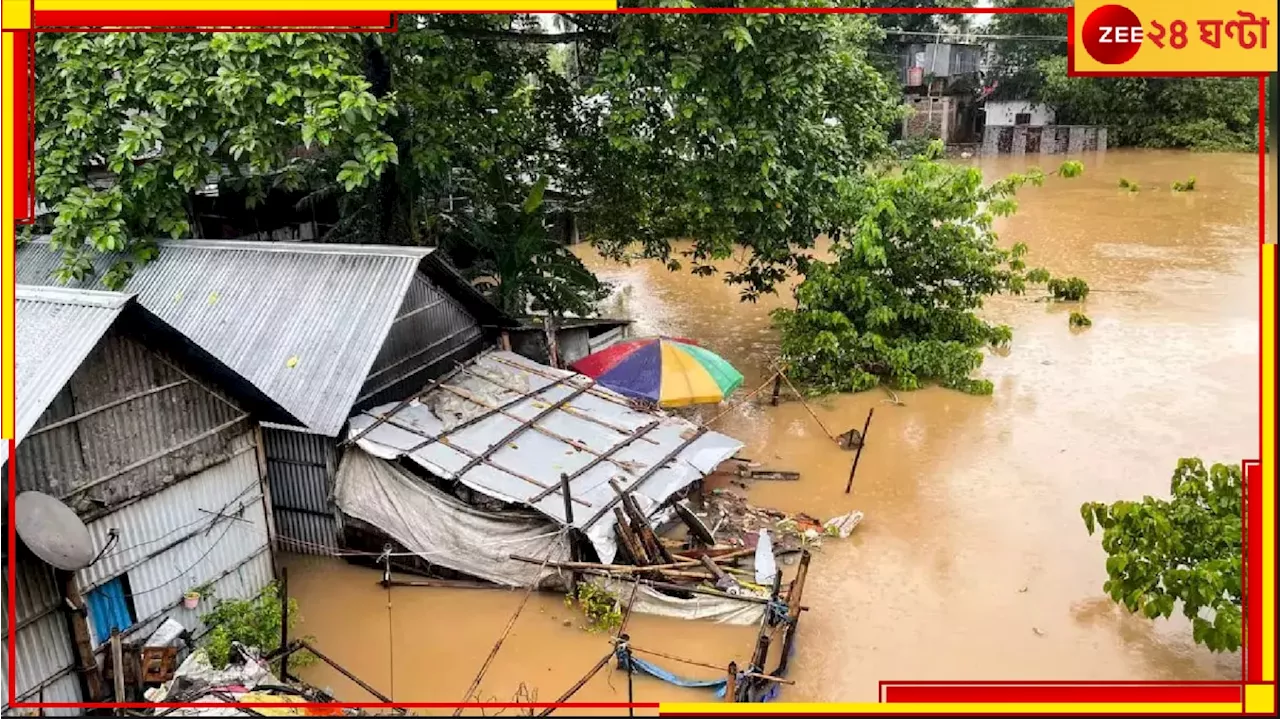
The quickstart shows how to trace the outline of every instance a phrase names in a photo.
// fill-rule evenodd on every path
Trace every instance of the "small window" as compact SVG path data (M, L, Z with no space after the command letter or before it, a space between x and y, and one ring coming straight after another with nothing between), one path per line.
M93 589L85 597L90 621L92 625L96 644L103 644L110 640L113 629L124 631L133 626L137 620L127 577L123 575Z
M1031 122L1031 113L1017 113L1015 116L1015 125L1029 125Z

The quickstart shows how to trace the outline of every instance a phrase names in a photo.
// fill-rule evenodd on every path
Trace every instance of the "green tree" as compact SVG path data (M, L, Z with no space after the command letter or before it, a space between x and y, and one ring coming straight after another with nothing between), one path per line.
M572 193L586 198L583 209L594 243L609 257L636 255L667 260L673 270L682 266L672 255L672 239L690 238L694 245L687 258L696 274L716 274L713 262L731 259L737 249L743 253L724 279L740 287L744 299L753 300L793 272L803 271L817 235L836 228L840 185L888 148L886 128L901 117L897 92L868 61L866 48L879 34L866 18L812 14L753 14L745 15L628 15L578 16L573 19L585 34L581 42L588 81L578 106L581 115L565 133ZM749 6L831 7L828 0L749 0L730 4Z
M241 34L143 33L60 34L39 34L36 44L36 189L39 200L53 211L52 243L63 251L62 277L80 277L89 271L93 253L110 253L118 259L103 280L111 287L121 286L136 265L154 256L156 236L186 237L192 229L191 195L211 178L237 186L258 199L271 187L302 188L321 162L330 160L332 177L349 189L361 186L397 160L397 148L378 126L391 104L373 96L364 74L350 70L360 56L350 38L312 33Z
M1106 566L1108 578L1102 589L1116 602L1149 618L1169 617L1180 603L1182 613L1191 620L1194 641L1214 651L1235 651L1241 646L1242 620L1242 474L1240 466L1216 464L1207 469L1199 458L1180 459L1171 481L1170 500L1145 497L1139 502L1085 503L1080 512L1091 536L1099 526L1102 530L1102 546L1108 555Z
M995 57L988 81L998 84L992 98L1004 100L1041 100L1040 89L1045 79L1040 64L1043 60L1059 57L1065 58L1069 28L1067 15L1063 13L1004 13L993 15L988 27L989 34L1002 37L994 41ZM994 6L1004 8L1070 8L1073 0L995 0Z
M504 263L492 250L510 199L526 196L539 176L560 191L539 206L540 217L519 230L527 240L546 229L551 211L576 210L606 254L619 258L638 247L641 255L671 260L671 239L694 238L694 271L709 273L738 246L747 249L745 265L727 274L752 298L801 266L818 233L831 229L836 186L886 147L885 127L899 117L896 95L866 60L865 46L876 30L863 18L801 15L701 16L563 15L552 28L513 14L405 17L396 35L124 34L42 36L38 44L39 196L54 211L54 241L66 251L65 276L88 273L93 252L121 257L108 280L115 287L156 251L150 237L191 235L191 195L209 179L248 188L252 200L275 186L308 191L301 205L336 203L342 220L326 240L433 244L479 265ZM542 269L566 308L590 301L599 287L570 255L559 251ZM115 181L106 188L95 185L95 166L109 167ZM789 6L825 7L829 0L789 0ZM547 237L523 247L553 248ZM489 237L462 237L487 227ZM752 0L731 5L777 5Z
M940 162L941 143L934 143L929 154L912 158L899 172L885 173L867 182L850 185L846 205L849 230L833 239L831 262L812 262L796 293L797 308L776 310L773 315L782 332L781 350L792 377L816 392L863 391L883 382L896 388L915 389L928 382L976 394L990 394L991 382L970 377L983 363L982 346L1007 344L1013 335L1010 327L988 323L975 314L988 296L1023 292L1028 283L1044 283L1050 278L1044 270L1026 270L1024 244L1002 249L992 228L995 217L1015 212L1014 192L1027 183L1040 185L1046 176L1039 169L984 185L980 170ZM1066 162L1056 173L1070 177L1083 170L1078 162Z
M1057 57L1040 61L1040 70L1043 80L1039 98L1057 107L1058 121L1069 124L1099 124L1108 126L1108 141L1111 145L1188 149L1208 151L1251 151L1257 149L1257 81L1250 78L1069 78L1066 73L1066 57Z
M532 189L523 203L495 202L491 210L480 217L471 217L454 235L445 237L445 245L454 256L463 258L468 274L482 291L487 291L495 304L514 317L524 315L527 310L546 312L558 317L570 312L581 317L592 314L596 304L608 295L609 287L597 279L567 247L549 236L543 209L547 178L542 178Z

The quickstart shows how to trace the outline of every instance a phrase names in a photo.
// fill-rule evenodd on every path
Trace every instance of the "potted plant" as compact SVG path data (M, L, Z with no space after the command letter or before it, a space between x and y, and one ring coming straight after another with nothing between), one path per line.
M188 609L195 609L202 598L211 594L211 587L207 584L203 584L188 591L184 594L183 601L184 607Z

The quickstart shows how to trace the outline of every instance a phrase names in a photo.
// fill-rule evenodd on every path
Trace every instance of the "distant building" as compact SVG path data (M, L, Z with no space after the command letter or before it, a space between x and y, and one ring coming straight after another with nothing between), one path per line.
M17 492L38 491L68 505L86 525L98 558L76 572L55 569L20 542L14 558L16 593L5 598L16 610L16 626L4 619L5 640L15 635L15 686L1 686L6 705L10 688L19 701L72 702L103 701L99 672L113 628L133 645L145 639L167 618L175 619L198 638L203 607L184 607L184 594L201 586L222 598L253 598L273 579L273 560L260 421L295 422L295 417L223 362L190 341L128 294L18 285L15 306L15 453L13 458ZM7 651L0 676L8 684Z
M910 110L903 122L902 134L904 139L940 139L948 144L976 142L976 93L980 86L981 64L985 51L982 45L946 43L914 43L900 46L900 79L904 88L904 102Z
M1025 100L992 100L986 102L981 153L985 155L1006 154L1018 155L1029 154L1073 154L1092 151L1105 151L1107 147L1107 128L1094 126L1056 125L1056 110L1050 106Z
M1026 101L997 101L993 100L985 102L985 126L1041 126L1053 124L1055 117L1055 110L1050 106L1043 104Z

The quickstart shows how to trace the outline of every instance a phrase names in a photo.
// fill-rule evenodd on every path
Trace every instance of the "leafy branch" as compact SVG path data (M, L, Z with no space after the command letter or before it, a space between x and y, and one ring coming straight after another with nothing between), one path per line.
M1140 501L1118 501L1109 505L1094 502L1081 505L1081 516L1091 536L1100 527L1108 577L1102 588L1114 601L1149 618L1170 617L1178 606L1192 624L1194 641L1214 651L1235 651L1241 646L1242 618L1242 516L1243 487L1241 466L1216 464L1207 469L1199 458L1180 459L1172 478L1169 500L1145 497Z

